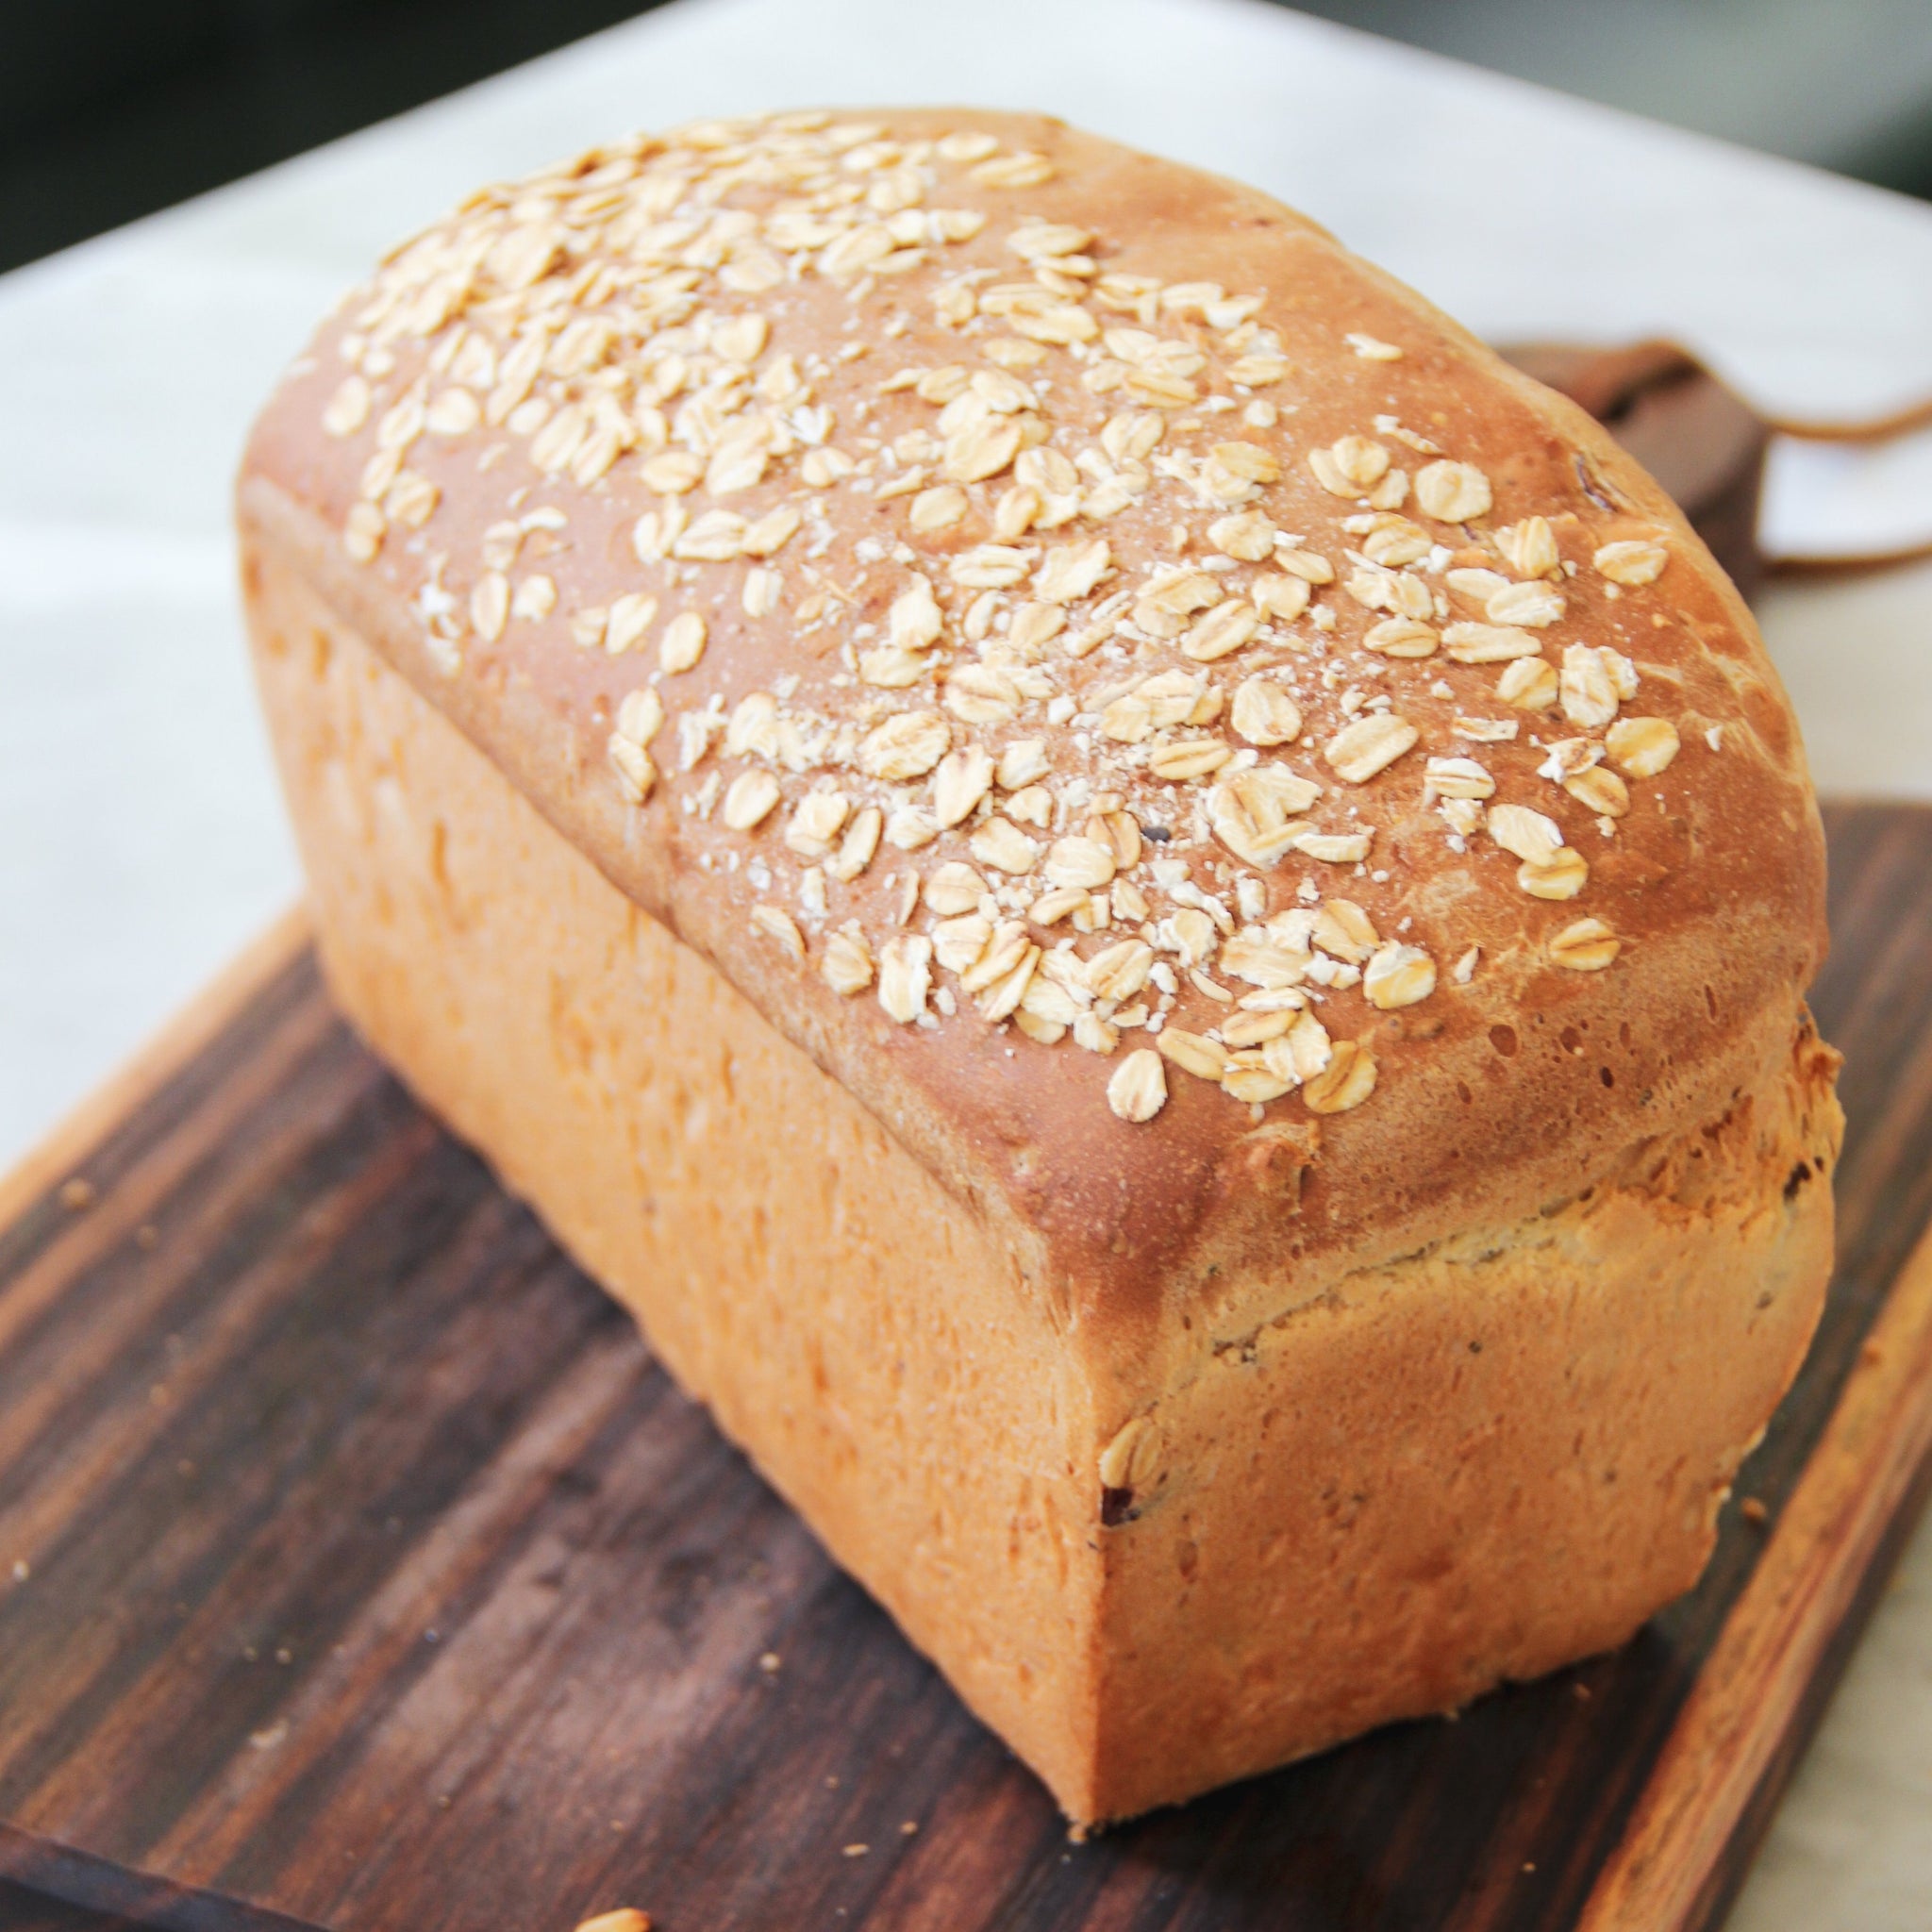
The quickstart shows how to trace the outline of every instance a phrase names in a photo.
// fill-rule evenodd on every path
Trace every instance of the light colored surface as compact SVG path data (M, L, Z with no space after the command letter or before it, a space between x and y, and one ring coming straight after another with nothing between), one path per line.
M1758 528L1760 544L1770 556L1811 559L1863 559L1907 555L1932 546L1932 427L1872 441L1816 441L1780 435L1771 445Z
M1861 417L1932 394L1932 209L1238 0L981 0L964 16L891 0L687 0L680 6L0 282L0 1160L95 1082L287 897L296 877L243 670L225 538L228 475L251 410L318 314L383 246L475 185L636 125L802 102L957 98L1038 108L1272 188L1491 337L1674 335L1702 351L1763 407L1790 415ZM1864 1932L1924 1927L1932 1906L1932 1536L1922 1535L1732 1924L1747 1932L1811 1924ZM1762 613L1826 789L1932 797L1932 564L1883 576L1779 587Z

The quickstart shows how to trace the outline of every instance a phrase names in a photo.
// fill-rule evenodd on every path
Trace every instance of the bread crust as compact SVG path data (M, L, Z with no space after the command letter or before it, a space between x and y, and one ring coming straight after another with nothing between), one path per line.
M1515 373L1423 301L1260 192L1028 116L921 109L874 117L902 142L969 130L1048 161L1054 177L1024 193L949 179L946 201L991 217L946 271L996 262L1014 212L1094 232L1109 271L1263 292L1263 315L1297 373L1266 392L1293 413L1242 434L1282 458L1263 503L1279 526L1341 557L1341 505L1309 477L1307 453L1392 416L1489 475L1498 525L1537 512L1557 519L1574 575L1555 641L1614 648L1638 667L1645 708L1670 714L1684 748L1664 777L1633 783L1634 808L1602 840L1583 808L1533 772L1541 745L1481 746L1505 795L1532 803L1590 854L1591 884L1578 900L1551 906L1518 890L1515 858L1483 841L1454 841L1422 797L1416 758L1463 749L1449 721L1475 702L1469 673L1439 657L1388 672L1423 740L1415 757L1341 802L1374 807L1384 880L1340 879L1386 933L1406 918L1441 963L1437 992L1422 1006L1383 1015L1345 989L1323 1006L1331 1031L1370 1044L1380 1074L1371 1105L1314 1120L1294 1095L1269 1105L1263 1124L1209 1084L1172 1074L1160 1116L1135 1129L1099 1104L1108 1063L962 1015L931 1030L895 1025L871 995L843 999L775 946L747 941L759 891L735 863L745 839L680 808L667 778L641 809L627 803L604 760L610 723L646 666L572 642L567 616L659 580L631 557L630 527L658 499L622 463L587 490L545 476L512 438L425 436L408 458L440 497L422 532L356 564L340 542L372 445L318 433L357 310L331 321L261 417L243 466L243 522L306 567L334 605L627 895L693 947L1030 1258L1024 1275L1097 1364L1159 1349L1164 1325L1243 1255L1274 1254L1265 1296L1292 1306L1332 1273L1575 1192L1631 1142L1705 1118L1814 972L1824 949L1822 836L1792 718L1747 612L1676 511L1584 414ZM836 711L837 637L742 616L743 559L722 569L685 567L680 600L708 620L707 655L665 696L691 708L717 692L726 708L791 675ZM463 598L485 532L518 491L569 504L568 535L545 561L560 595L552 617L453 646L425 618L426 581ZM923 270L892 309L908 325L814 384L814 401L885 436L933 415L910 393L876 396L881 371L962 356L958 335L932 319ZM899 523L890 504L833 504L824 572L863 581L847 617L878 624L906 573L858 561L868 535ZM953 835L916 856L887 853L840 898L869 933L895 930L894 880L955 855ZM824 281L787 285L787 341L826 348L849 339L847 292ZM1670 565L1654 584L1619 593L1588 567L1594 547L1634 531L1663 541ZM1605 920L1624 944L1610 971L1570 973L1550 963L1550 936L1583 912ZM1136 504L1106 525L1121 564L1154 558L1169 505ZM379 397L403 393L438 340L402 335ZM1284 1127L1305 1154L1292 1201L1266 1182ZM754 516L797 492L774 478L734 500ZM1351 334L1401 345L1400 361L1365 360L1345 346ZM939 562L980 531L972 522L921 545ZM1467 987L1450 984L1451 951L1474 946L1481 963ZM775 815L750 842L782 864ZM1196 1026L1215 1011L1185 991L1177 1019ZM1345 641L1373 618L1336 597ZM1295 905L1280 871L1264 878L1273 907ZM1260 1304L1224 1313L1237 1325L1271 1312Z

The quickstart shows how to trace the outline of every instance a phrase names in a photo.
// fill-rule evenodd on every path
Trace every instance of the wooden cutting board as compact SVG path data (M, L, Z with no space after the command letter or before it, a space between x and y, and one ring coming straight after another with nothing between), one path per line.
M12 1926L546 1930L619 1904L648 1908L663 1932L867 1927L904 1932L1238 1932L1238 1928L1671 1928L1712 1924L1730 1897L1921 1500L1932 1441L1932 1245L1914 1250L1932 1213L1932 810L1852 806L1831 811L1835 950L1816 999L1825 1034L1847 1053L1840 1270L1810 1362L1740 1482L1705 1583L1619 1653L1482 1701L1456 1722L1415 1723L1075 1845L1048 1800L656 1367L626 1322L356 1041L327 1006L298 918L273 933L131 1072L0 1188L0 1924Z

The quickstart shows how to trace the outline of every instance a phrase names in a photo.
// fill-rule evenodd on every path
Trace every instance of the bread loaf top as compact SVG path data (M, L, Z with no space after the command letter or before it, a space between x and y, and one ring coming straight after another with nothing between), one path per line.
M1006 1224L1026 1269L1070 1322L1147 1317L1254 1263L1288 1281L1576 1191L1640 1140L1696 1119L1788 1028L1824 946L1822 840L1792 716L1742 605L1674 507L1596 426L1307 221L1257 192L1025 115L921 110L784 115L630 139L467 201L350 294L263 413L243 468L243 523L303 558L338 607L636 902L706 955L958 1190Z

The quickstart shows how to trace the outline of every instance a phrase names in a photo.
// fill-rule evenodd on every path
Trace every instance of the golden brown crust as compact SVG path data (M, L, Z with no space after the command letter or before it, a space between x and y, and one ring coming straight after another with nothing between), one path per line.
M1163 1304L1237 1278L1290 1307L1332 1274L1576 1193L1631 1145L1719 1114L1822 956L1822 841L1791 715L1743 608L1680 517L1593 423L1507 368L1425 304L1260 193L1029 117L925 110L875 116L898 158L849 169L850 142L824 172L870 194L986 219L889 275L824 274L824 238L803 240L778 270L746 253L732 292L699 219L681 240L698 309L667 322L715 351L703 318L766 317L753 377L789 353L810 394L735 490L726 433L638 389L666 352L642 334L572 338L547 408L491 425L510 339L539 297L594 319L645 299L598 283L595 264L639 258L638 226L594 240L672 161L688 172L741 151L758 130L702 130L665 149L638 142L469 207L442 237L514 228L522 237L458 289L432 248L394 258L391 293L353 297L264 413L244 468L243 513L622 890L701 952L1025 1256L1024 1274L1089 1345L1120 1363L1158 1345ZM1102 1097L1142 1033L1123 1031L1111 1058L1052 1037L1058 1007L989 1024L956 974L936 968L927 1024L899 1024L869 986L843 997L823 976L839 928L854 922L877 971L890 935L927 936L944 913L900 914L905 877L974 862L1045 974L1065 926L1025 923L1019 885L974 856L973 838L1013 802L998 788L961 824L841 881L783 838L799 800L836 782L857 810L886 794L855 748L876 716L918 709L943 720L949 747L1045 742L1052 824L1018 825L1045 851L1110 790L1254 944L1299 943L1296 983L1334 1042L1358 1044L1376 1071L1364 1104L1319 1115L1271 1069L1251 1067L1254 1107L1168 1060L1161 1110L1132 1125ZM1104 538L1109 570L1033 655L1008 629L969 636L980 588L955 582L953 558L997 540L1013 466L964 482L960 522L916 529L907 475L979 467L936 435L941 408L893 376L958 368L1009 379L1031 348L1029 430L1072 462L1123 409L1160 416L1158 450L1108 460L1139 491L1103 515L1108 463L1081 470L1082 509L1012 537L1031 571ZM1361 867L1292 852L1253 863L1216 832L1213 774L1156 783L1147 749L1207 737L1239 758L1235 691L1263 668L1296 696L1300 736L1258 754L1324 788L1303 823L1321 835L1374 828ZM1325 558L1336 581L1224 657L1202 656L1106 602L1213 553L1210 525L1257 509L1291 542L1211 577L1245 597L1293 551ZM1041 222L1091 234L1093 273L1047 269L1036 284L1093 319L1093 341L1039 342L1004 317L942 321L935 291L1025 280L1009 238ZM1553 679L1570 647L1619 654L1577 666L1578 691L1538 712L1498 699L1498 663L1456 661L1496 641L1450 627L1496 621L1453 572L1491 570ZM1117 903L1079 955L1143 934L1164 947L1176 990L1164 1032L1206 1034L1241 1008L1196 988L1173 922L1196 907L1158 882L1152 843L1135 869L1148 916ZM638 521L682 504L758 521L797 507L801 525L766 558L641 560ZM759 692L824 729L825 746L711 742L681 772L676 718ZM1137 681L1176 671L1218 687L1222 712L1121 740L1097 722ZM869 683L863 670L915 575L930 578L942 626L908 684ZM1323 750L1385 695L1417 739L1357 784ZM1332 493L1337 442L1357 436L1416 476L1388 510ZM1527 868L1482 826L1498 805L1541 814L1588 869L1574 898L1566 858ZM1385 1011L1345 982L1368 951L1425 953L1434 991ZM672 721L621 778L607 751L627 695L652 687ZM1360 907L1374 931L1355 958L1310 944L1293 918L1332 898ZM647 446L658 430L709 466L690 497L654 492ZM1094 293L1110 275L1226 291L1131 313ZM1444 459L1480 471L1493 506L1480 513L1439 478L1433 517L1417 507L1424 466ZM1433 655L1389 658L1362 641L1415 598ZM641 440L599 469L592 391L603 383ZM741 831L724 823L731 782L765 774L784 803ZM1651 740L1612 740L1610 724L1663 719L1681 749L1649 777ZM688 671L662 655L677 611L705 618L704 654ZM872 474L808 486L809 431ZM494 599L540 575L555 588L548 615L500 618ZM768 569L784 579L769 615L745 615L746 579ZM781 190L739 183L716 205L770 215ZM1119 326L1157 341L1145 375L1113 355ZM1535 517L1548 520L1560 570L1514 545ZM1209 985L1247 996L1208 921ZM953 161L929 143L967 131L997 152ZM1595 938L1579 921L1599 921L1619 944L1605 970L1583 971ZM1386 568L1349 558L1405 555L1403 515L1434 547ZM508 538L492 527L547 506L564 522ZM1156 410L1151 392L1182 369L1194 400ZM1457 718L1516 723L1514 741L1473 738ZM902 807L935 808L924 772L897 787Z

